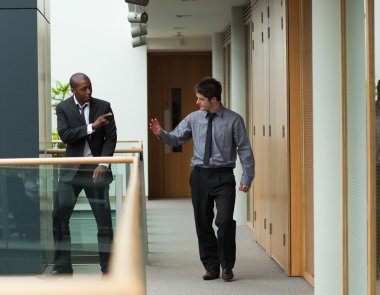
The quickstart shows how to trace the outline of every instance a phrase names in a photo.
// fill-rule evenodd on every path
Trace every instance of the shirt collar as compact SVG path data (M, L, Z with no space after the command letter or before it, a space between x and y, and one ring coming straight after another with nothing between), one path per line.
M225 107L222 104L221 102L218 108L215 112L218 117L222 117L223 115L223 111ZM207 111L202 111L204 117L206 118L209 112Z
M81 106L77 100L74 94L73 97L73 98L76 105L80 108L83 108L86 104L89 108L89 104L91 103L87 102L83 105Z
M222 117L223 113L224 107L222 104L221 102L218 108L215 113L216 113L218 117Z

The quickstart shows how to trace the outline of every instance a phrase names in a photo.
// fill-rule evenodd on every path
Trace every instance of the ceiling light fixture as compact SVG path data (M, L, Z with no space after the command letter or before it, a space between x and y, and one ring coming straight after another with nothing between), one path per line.
M140 36L142 37L133 38L132 40L132 44L133 48L141 46L146 45L146 40L145 36Z
M176 18L191 18L192 16L192 15L178 14L177 13Z
M147 35L147 26L143 24L141 24L137 26L131 28L131 34L133 38Z
M131 23L146 23L148 20L148 14L144 11L142 12L130 12L128 15L128 21Z
M128 3L137 5L142 6L146 6L149 2L149 0L125 0L126 3Z
M134 4L134 11L128 13L128 20L131 24L131 28L132 44L133 48L141 46L146 45L147 26L146 24L148 20L148 15L140 6L146 6L149 2L149 0L125 0L126 3ZM131 8L130 4L128 8Z

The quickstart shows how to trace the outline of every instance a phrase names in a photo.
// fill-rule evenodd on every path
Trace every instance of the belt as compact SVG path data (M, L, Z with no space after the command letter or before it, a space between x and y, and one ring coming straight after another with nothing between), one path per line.
M206 170L213 171L218 171L216 170L223 171L231 171L235 168L231 167L220 167L216 166L212 167L207 167L195 166L194 165L193 170L199 171L203 170L208 171Z

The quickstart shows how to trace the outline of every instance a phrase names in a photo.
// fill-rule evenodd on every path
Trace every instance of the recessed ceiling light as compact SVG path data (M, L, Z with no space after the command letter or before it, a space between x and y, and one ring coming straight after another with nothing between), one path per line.
M181 33L183 32L177 32L173 35L171 36L176 37L180 38L185 36Z
M192 16L192 15L178 14L175 16L178 18L191 18Z
M181 30L185 30L188 28L186 27L173 27L173 30L179 31Z

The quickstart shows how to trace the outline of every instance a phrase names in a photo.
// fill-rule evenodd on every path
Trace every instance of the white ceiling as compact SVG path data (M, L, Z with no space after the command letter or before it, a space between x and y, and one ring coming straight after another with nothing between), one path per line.
M231 7L240 6L245 4L248 0L150 0L147 6L144 8L148 15L148 33L147 38L163 38L174 37L180 35L186 38L197 37L211 36L212 33L219 32L223 32L226 27L230 24L231 14Z

